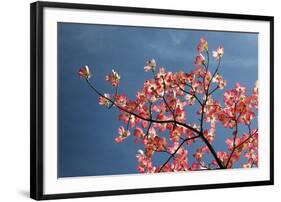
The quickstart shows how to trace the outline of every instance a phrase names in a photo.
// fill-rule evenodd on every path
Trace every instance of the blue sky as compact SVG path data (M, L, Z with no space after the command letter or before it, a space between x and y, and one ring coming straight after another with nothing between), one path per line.
M125 93L130 98L135 98L136 91L141 89L144 81L151 78L151 74L144 72L143 67L148 59L155 58L158 64L173 72L182 70L188 72L194 68L194 58L197 54L196 47L200 37L204 37L208 40L210 51L222 44L225 50L220 73L228 82L225 90L232 88L237 81L251 89L258 77L258 33L250 33L219 32L175 29L152 28L117 26L63 23L58 23L58 72L59 92L58 99L59 108L58 149L59 153L58 168L58 177L64 177L105 175L137 173L136 167L137 163L135 156L141 145L133 144L134 136L130 137L120 144L115 144L114 139L117 134L117 128L122 124L117 118L117 110L113 109L109 110L98 105L97 96L90 90L85 81L77 76L77 71L81 66L88 65L93 72L92 83L103 92L112 93L113 89L103 78L114 69L121 74L120 92ZM224 140L231 135L231 131L219 127L214 146L216 150L225 150ZM160 165L169 157L164 154L160 154L154 158L156 165ZM198 120L191 108L188 112L189 122ZM222 91L216 94L215 98L220 99ZM190 160L196 144L190 150ZM212 61L211 67L216 65Z

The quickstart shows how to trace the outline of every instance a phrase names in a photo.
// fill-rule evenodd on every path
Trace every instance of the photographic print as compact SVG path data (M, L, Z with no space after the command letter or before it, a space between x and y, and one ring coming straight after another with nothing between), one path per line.
M272 185L274 177L273 118L273 71L274 17L265 16L144 8L48 2L36 2L31 4L31 91L30 182L31 198L38 200L113 195L179 191L265 185Z
M120 26L68 23L58 23L59 111L59 177L66 177L168 172L186 172L204 170L244 168L258 168L258 162L258 37L258 33L251 33L199 30Z

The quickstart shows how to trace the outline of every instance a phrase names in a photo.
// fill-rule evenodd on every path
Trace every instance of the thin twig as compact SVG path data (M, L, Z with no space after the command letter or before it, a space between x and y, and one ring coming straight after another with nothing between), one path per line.
M198 136L194 136L190 138L188 138L182 141L181 143L171 155L166 161L160 168L158 172L162 172L161 171L166 165L175 155L185 142L196 138L200 137L199 134Z

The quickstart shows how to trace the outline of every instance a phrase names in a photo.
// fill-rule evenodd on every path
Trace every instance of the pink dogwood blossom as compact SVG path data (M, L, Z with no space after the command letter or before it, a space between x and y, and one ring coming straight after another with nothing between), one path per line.
M115 139L116 144L117 143L120 143L121 142L129 136L130 136L130 132L129 130L125 130L123 126L122 126L118 128L118 135Z
M91 74L88 66L86 64L85 66L80 68L78 72L78 75L83 78L88 79L91 77Z
M155 59L150 59L152 60L148 60L146 63L146 67L145 65L144 69L146 72L151 70L155 70L156 64L156 63Z
M112 86L117 86L119 84L120 78L119 74L114 70L111 71L113 72L109 75L108 75L105 77L106 81L110 82Z
M222 58L222 57L224 53L224 48L220 46L214 51L212 51L212 53L213 57L217 60L221 58Z

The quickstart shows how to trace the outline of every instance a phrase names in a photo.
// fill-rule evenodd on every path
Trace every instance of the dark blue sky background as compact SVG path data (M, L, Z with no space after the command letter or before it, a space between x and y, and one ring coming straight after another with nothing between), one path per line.
M237 81L251 89L258 77L258 34L252 33L219 32L173 29L94 25L84 24L58 23L58 71L59 93L58 97L59 111L58 136L59 140L58 149L59 153L58 172L59 177L104 175L137 173L136 167L137 163L135 155L142 146L134 144L132 135L120 144L115 144L114 139L117 134L117 128L122 124L117 118L117 110L113 109L109 110L98 105L97 96L91 91L86 82L77 76L77 71L81 66L88 65L93 72L92 83L103 92L113 92L112 88L104 79L105 75L109 73L114 69L121 74L120 92L125 93L130 98L135 98L136 91L141 88L145 80L151 78L151 74L144 72L143 67L148 59L155 58L158 64L170 71L189 71L194 68L193 61L197 54L196 47L200 37L205 37L208 41L210 50L214 50L220 45L224 46L225 52L222 62L221 74L228 81L225 90L232 88ZM227 130L218 125L217 136L214 143L215 150L225 150L225 139L231 136L231 130ZM169 157L163 153L154 157L156 165L160 165ZM194 122L198 119L191 108L188 112L188 121ZM190 148L189 158L191 163L195 145ZM215 95L217 99L222 96L222 90ZM211 67L215 68L215 63L211 62ZM243 132L243 126L239 132ZM208 160L212 157L206 156Z

